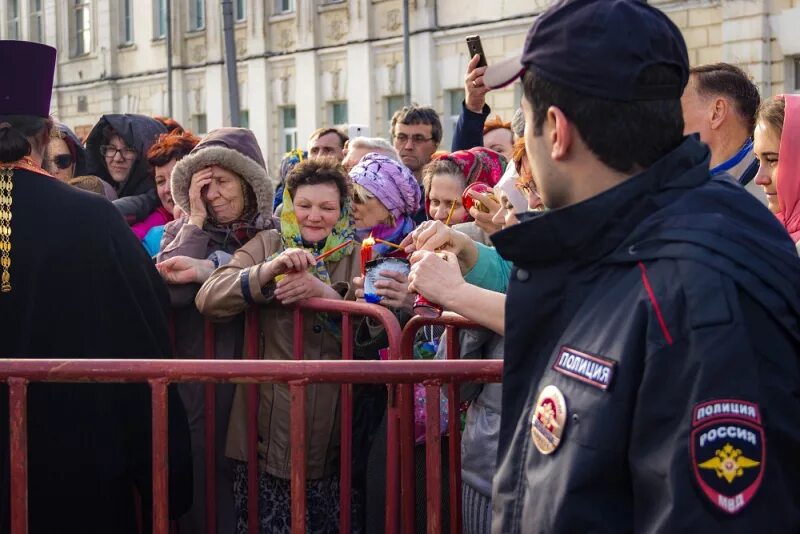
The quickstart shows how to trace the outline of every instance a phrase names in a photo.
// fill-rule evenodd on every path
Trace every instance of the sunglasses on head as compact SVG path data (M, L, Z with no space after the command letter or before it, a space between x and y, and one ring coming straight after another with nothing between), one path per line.
M71 154L61 154L53 157L52 161L54 165L58 168L63 170L68 168L72 165L73 161Z

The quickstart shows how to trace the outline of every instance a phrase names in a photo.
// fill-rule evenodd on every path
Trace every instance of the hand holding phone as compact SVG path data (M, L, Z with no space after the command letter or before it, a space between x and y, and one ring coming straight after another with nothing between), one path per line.
M483 50L481 40L479 35L471 35L466 38L468 49L470 53L470 59L477 55L481 56L476 67L485 67L488 65L485 54Z
M487 64L479 36L475 35L467 37L467 44L471 55L470 60L467 66L464 85L465 91L465 105L468 110L474 113L482 113L486 98L485 96L489 89L483 82L483 75L486 69Z

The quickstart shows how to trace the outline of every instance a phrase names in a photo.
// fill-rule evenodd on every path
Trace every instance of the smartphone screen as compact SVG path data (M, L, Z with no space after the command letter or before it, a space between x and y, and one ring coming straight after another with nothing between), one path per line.
M470 59L476 55L476 54L480 56L480 59L478 63L477 67L483 67L487 66L486 56L485 55L482 46L480 36L476 35L473 35L466 38L468 48L470 55Z

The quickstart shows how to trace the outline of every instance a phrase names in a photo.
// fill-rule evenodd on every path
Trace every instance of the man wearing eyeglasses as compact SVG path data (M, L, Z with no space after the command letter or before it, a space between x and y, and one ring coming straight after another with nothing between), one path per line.
M155 119L143 115L129 114L111 114L102 116L90 133L86 141L87 163L91 173L99 177L114 188L119 198L114 204L130 223L143 219L157 207L160 202L156 193L152 170L144 156L160 134L167 132L167 128Z
M430 162L433 153L437 150L442 138L442 126L437 112L432 108L411 104L400 109L393 114L391 121L391 129L392 141L400 156L403 164L409 168L421 185L422 179L422 171L425 165ZM418 223L423 222L426 218L424 205L413 219Z
M432 154L437 150L442 138L442 127L437 113L434 109L413 104L403 107L394 114L391 121L391 129L393 144L398 151L404 164L409 168L420 183L422 179L422 169L431 159Z

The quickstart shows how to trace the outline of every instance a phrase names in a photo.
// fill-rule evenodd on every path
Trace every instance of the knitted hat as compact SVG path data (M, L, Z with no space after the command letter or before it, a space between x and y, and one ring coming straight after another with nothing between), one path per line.
M367 153L351 170L349 175L353 182L361 186L374 195L384 206L394 218L404 215L413 216L419 210L421 197L419 184L409 169L404 165L395 161L384 155L376 153Z

